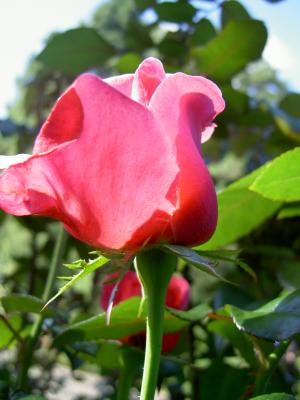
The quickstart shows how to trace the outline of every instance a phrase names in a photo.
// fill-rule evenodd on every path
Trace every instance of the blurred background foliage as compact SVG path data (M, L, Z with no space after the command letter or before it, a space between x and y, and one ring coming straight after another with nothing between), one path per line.
M238 286L225 283L194 269L183 260L178 267L192 284L191 308L201 302L208 304L212 311L208 317L194 319L185 331L180 344L172 353L163 357L159 383L165 398L233 400L252 398L255 382L264 377L268 382L264 391L292 393L300 400L299 373L300 364L299 351L300 314L293 302L295 315L278 317L271 306L267 308L272 320L262 321L262 327L248 327L243 312L238 310L254 310L272 299L300 288L300 203L281 196L279 200L248 190L254 179L251 172L272 159L300 145L300 94L289 92L274 70L261 58L268 35L264 22L255 20L239 1L204 0L200 1L110 0L101 4L87 25L49 36L42 51L33 58L20 82L19 95L7 118L0 121L0 154L29 153L35 136L56 99L78 74L89 70L103 77L133 72L144 57L153 56L160 58L167 72L182 71L189 74L203 75L215 81L221 89L226 102L226 110L217 118L218 127L212 139L203 145L203 153L219 192L220 221L216 234L208 243L200 248L204 255L218 260L217 268L227 279L236 282ZM64 382L56 373L57 365L67 365L75 372L79 370L103 376L100 394L69 395L69 399L113 399L124 347L104 339L100 331L98 339L78 341L52 341L69 325L100 313L99 299L102 271L89 275L57 300L44 320L42 333L34 360L35 368L31 374L33 397L15 391L17 373L21 362L23 341L28 337L43 289L58 229L57 223L38 217L15 218L0 212L0 296L4 296L0 312L0 399L26 399L59 398ZM286 337L292 337L287 351L272 375L264 375L276 346L279 326L285 324L292 328ZM87 256L89 248L69 236L63 258L66 263ZM219 21L211 21L210 12L220 9ZM4 301L13 294L23 295L9 305ZM136 374L135 387L139 388L140 370ZM59 275L67 275L66 268L61 266ZM130 349L134 353L140 361L140 351ZM247 333L239 331L237 320ZM226 247L227 252L214 251ZM291 164L286 161L286 172ZM62 284L57 280L57 288Z

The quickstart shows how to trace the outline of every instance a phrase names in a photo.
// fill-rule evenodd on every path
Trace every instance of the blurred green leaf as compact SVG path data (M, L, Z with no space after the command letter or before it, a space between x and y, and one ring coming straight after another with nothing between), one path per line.
M280 102L277 107L272 107L271 110L273 113L276 124L285 135L300 144L300 94L296 93L288 93Z
M167 58L180 59L184 59L187 49L185 44L181 37L179 32L168 32L163 39L158 45L158 48L160 52L163 56Z
M253 397L249 400L296 400L295 397L289 394L283 393L268 393L270 394L265 394L260 396L254 397ZM272 1L275 2L274 0ZM271 0L267 0L269 1Z
M237 329L233 322L228 320L217 320L209 323L208 326L208 330L227 339L231 344L233 346L239 351L241 355L249 365L258 367L258 360L255 353L255 350L249 336Z
M167 307L167 310L173 315L185 321L195 321L200 320L207 316L212 310L207 304L200 304L189 310L180 310L169 307Z
M128 52L120 57L117 62L116 66L118 70L121 74L131 73L136 70L139 64L141 63L142 59L140 55L136 53L130 52Z
M224 246L233 242L249 233L274 214L280 208L280 203L266 199L256 193L252 192L248 188L261 173L265 170L265 165L230 185L224 190L218 193L218 198L219 216L217 228L211 239L206 243L199 247L200 250L212 250Z
M245 388L250 384L251 380L249 376L249 372L247 369L235 368L228 366L222 360L218 359L213 359L211 366L207 369L201 372L201 382L199 379L199 398L202 399L225 400L241 399L245 392Z
M298 147L281 155L270 162L264 170L251 185L250 189L260 194L269 199L280 201L292 202L300 200L300 147Z
M280 210L277 216L278 219L281 219L299 217L300 215L300 202L297 202L293 203L288 203L283 206Z
M6 346L11 342L14 337L14 334L1 318L0 320L0 333L1 331L0 338L0 349ZM6 319L8 320L8 321L14 330L18 332L21 328L22 324L22 320L20 316L19 315L15 315Z
M208 19L204 18L203 17L200 21L195 24L195 28L193 32L189 37L189 44L192 46L200 46L204 45L216 36L217 32L213 25Z
M300 118L296 118L287 113L288 112L283 111L277 107L273 107L271 108L273 115L274 119L277 125L281 132L289 138L298 143L300 143Z
M300 94L298 93L289 93L280 101L279 106L282 110L286 112L292 116L296 118L300 118Z
M221 5L222 12L221 17L222 26L224 26L230 22L232 20L242 20L249 19L250 17L249 13L247 11L243 6L242 4L237 1L231 0L229 1L223 2Z
M101 344L96 354L96 358L97 362L102 368L113 369L119 369L120 367L120 361L121 349L122 345L120 343L114 342L103 342L105 343Z
M133 297L123 302L112 308L109 326L106 322L106 313L102 313L87 320L72 325L60 334L54 341L54 345L69 344L69 343L89 340L112 339L119 339L145 331L146 312L145 308L141 310L141 297ZM166 332L175 332L183 328L187 325L187 322L173 316L170 312L165 311L164 330Z
M155 5L154 9L158 16L160 20L171 22L179 23L186 22L192 22L194 16L197 10L190 3L181 0L173 3L171 2L162 2Z
M119 49L126 49L126 43L128 38L127 31L129 25L135 11L135 0L111 0L103 2L96 11L93 16L93 25L97 31L104 38L116 48Z
M30 295L12 294L10 295L4 296L0 298L0 302L1 302L4 309L7 313L14 312L21 312L40 313L42 308L45 304L43 301L36 297ZM45 309L42 313L43 315L48 316L54 315L54 311L50 309Z
M37 60L41 61L49 68L71 75L76 75L93 67L100 66L110 57L114 54L114 50L93 28L82 27L81 28L73 29L67 31L53 36L41 53L37 56Z
M279 264L278 272L277 273L278 279L282 287L286 288L289 290L294 290L300 288L300 260L296 258L292 259L283 259Z
M259 58L261 55L267 40L267 32L263 22L254 20L241 20L239 21L230 21L222 31L204 47L192 49L192 55L196 59L198 67L202 73L206 74L210 77L222 81L227 80L245 68L247 64Z
M250 311L241 309L232 305L225 306L232 317L234 322L239 329L255 336L275 341L281 341L287 339L300 332L300 289L293 292L283 295L269 302L263 306L255 310Z

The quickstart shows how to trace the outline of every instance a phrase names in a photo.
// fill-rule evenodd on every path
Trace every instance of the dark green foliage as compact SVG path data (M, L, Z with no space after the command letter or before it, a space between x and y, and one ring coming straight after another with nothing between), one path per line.
M42 52L38 55L37 60L41 61L47 68L74 76L84 70L101 65L110 57L114 54L114 50L107 43L94 29L88 28L76 28L53 36Z

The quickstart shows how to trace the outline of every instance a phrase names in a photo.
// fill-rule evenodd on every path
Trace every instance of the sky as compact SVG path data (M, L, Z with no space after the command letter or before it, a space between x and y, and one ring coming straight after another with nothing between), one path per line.
M23 75L29 60L32 55L36 54L43 48L43 44L49 33L56 31L61 31L78 26L79 22L88 22L92 13L100 3L100 0L86 0L82 1L68 0L0 0L0 118L5 118L7 105L13 104L17 91L16 80ZM300 28L299 20L300 14L300 0L285 0L274 5L263 0L240 0L246 7L252 16L265 22L269 32L269 40L264 52L264 58L275 68L280 70L281 77L288 82L291 90L300 91L300 80L299 76L300 66L300 48L299 44Z

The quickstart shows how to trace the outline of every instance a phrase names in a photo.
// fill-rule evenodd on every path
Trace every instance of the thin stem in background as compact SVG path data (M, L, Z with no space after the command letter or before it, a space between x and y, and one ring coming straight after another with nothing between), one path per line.
M256 396L261 395L266 393L269 382L280 360L286 351L291 341L287 340L282 342L276 347L275 351L270 354L268 358L268 367L259 371L258 371L256 379L255 384L253 395Z
M27 343L26 350L21 356L21 364L18 381L18 389L23 391L27 389L28 383L28 375L29 369L32 363L34 353L36 346L41 330L44 317L42 314L39 314L36 319L34 323ZM56 240L53 254L51 262L49 269L45 287L43 292L42 299L44 301L48 300L51 294L52 289L54 285L57 269L61 262L61 261L65 247L65 244L67 235L62 225L59 228L59 232Z
M130 391L133 384L134 379L138 371L142 365L142 353L133 349L125 347L121 351L121 358L122 368L121 366L117 392L117 400L128 400L130 397Z

